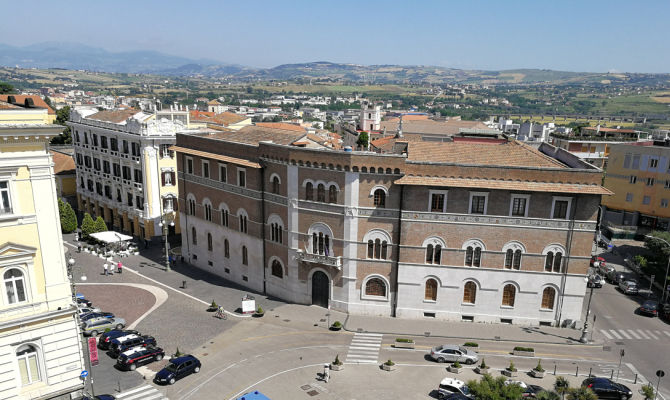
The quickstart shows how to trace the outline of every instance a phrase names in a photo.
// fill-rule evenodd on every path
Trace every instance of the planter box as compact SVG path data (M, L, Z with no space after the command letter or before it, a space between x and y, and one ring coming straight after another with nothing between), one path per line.
M463 368L457 368L450 365L447 369L448 371L452 373L459 374Z
M396 369L396 365L388 365L385 363L382 364L382 369L386 371L392 371Z
M265 313L255 313L254 312L253 317L258 318L259 318L263 317Z
M394 348L413 349L415 349L415 343L413 342L396 342L398 341L394 342Z
M535 355L534 351L532 352L524 351L520 351L514 350L513 353L513 355L517 356L521 356L534 357Z
M543 378L545 375L545 371L543 371L541 372L534 369L530 371L532 376L536 378Z
M475 351L479 350L479 346L465 346L465 345L462 347L466 347L464 348L469 349Z
M330 365L330 369L334 371L340 371L344 369L344 364L335 364L331 363Z
M505 369L501 371L502 374L510 378L513 378L518 376L518 371L510 371L506 369Z
M490 367L484 368L476 367L475 370L475 372L482 375L491 373L490 372Z
M342 328L342 326L331 326L329 329L332 331L340 331Z

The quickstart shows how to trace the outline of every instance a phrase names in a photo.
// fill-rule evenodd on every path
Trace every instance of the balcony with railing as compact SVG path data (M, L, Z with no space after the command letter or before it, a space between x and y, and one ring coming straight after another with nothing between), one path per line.
M298 260L312 263L316 263L334 267L340 269L342 265L342 258L333 256L318 254L309 253L302 250L297 250L297 256Z

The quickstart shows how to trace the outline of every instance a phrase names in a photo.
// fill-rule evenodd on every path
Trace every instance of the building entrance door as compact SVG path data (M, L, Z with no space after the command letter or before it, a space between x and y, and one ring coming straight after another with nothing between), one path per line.
M312 276L312 304L315 305L327 308L328 307L329 293L329 280L328 276L324 273L320 271L316 271Z

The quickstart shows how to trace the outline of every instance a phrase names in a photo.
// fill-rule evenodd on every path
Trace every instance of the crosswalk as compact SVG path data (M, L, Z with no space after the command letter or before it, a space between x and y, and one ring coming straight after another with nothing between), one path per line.
M162 394L159 390L152 386L146 384L139 387L134 388L127 391L116 394L115 398L119 400L168 400L168 398Z
M350 363L369 364L376 364L381 346L383 335L381 334L367 333L356 332L354 335L350 344L347 356L346 361Z
M609 340L621 340L625 339L630 340L657 340L661 339L666 340L670 339L670 331L634 329L603 329L598 331Z

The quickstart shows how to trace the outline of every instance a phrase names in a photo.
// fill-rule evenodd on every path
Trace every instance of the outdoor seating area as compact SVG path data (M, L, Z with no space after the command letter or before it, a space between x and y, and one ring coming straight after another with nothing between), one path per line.
M105 231L90 234L87 239L79 242L78 247L78 252L90 253L104 259L108 260L114 257L126 257L130 255L139 255L139 246L132 241L134 237L113 231Z

